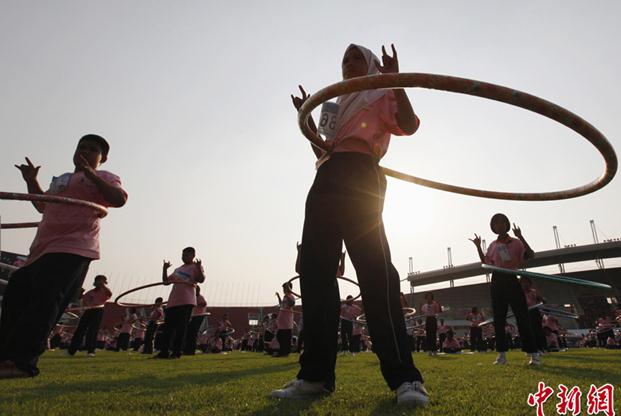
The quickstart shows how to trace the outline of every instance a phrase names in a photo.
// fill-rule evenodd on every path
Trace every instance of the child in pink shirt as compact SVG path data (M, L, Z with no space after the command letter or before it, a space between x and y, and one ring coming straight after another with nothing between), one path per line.
M358 305L354 304L352 295L348 295L345 302L341 306L340 314L341 322L341 348L342 352L348 351L352 353L356 352L354 349L353 330L355 323L357 317L362 314L362 310Z
M305 348L300 360L300 370L294 380L283 388L272 392L272 398L293 398L325 394L334 391L340 299L338 287L335 280L344 241L356 271L368 324L383 375L390 389L395 390L399 404L425 405L428 401L421 374L414 365L410 351L404 318L399 299L400 290L399 275L392 263L389 246L384 230L382 215L386 184L386 178L378 163L387 151L391 135L412 135L420 124L403 89L378 89L343 95L336 100L339 107L333 135L326 140L329 151L325 152L312 147L319 161L316 177L307 197L300 260L300 280L303 312L305 321ZM343 78L347 79L383 73L398 73L398 58L393 45L391 57L382 47L382 61L367 48L352 44L347 47L341 65ZM291 97L295 107L298 111L308 96L301 86L302 97Z
M78 326L75 331L68 352L70 355L74 355L81 345L85 335L86 337L86 347L88 356L94 356L96 347L97 335L104 311L104 306L107 300L111 299L112 293L107 286L107 277L103 275L99 275L95 277L93 285L95 288L87 292L82 295L82 305L85 309L80 319Z
M442 345L442 348L444 352L449 353L457 353L461 352L461 346L459 342L459 341L454 338L454 334L452 330L447 331L447 336Z
M274 356L281 357L285 357L289 355L291 351L291 347L292 333L294 324L293 313L293 307L295 304L295 299L292 293L292 285L289 281L282 285L284 296L281 298L279 293L276 293L280 307L277 318L278 328L276 335L279 343L279 348L278 353L275 353Z
M173 285L169 298L165 314L164 332L162 336L162 348L156 358L164 359L173 358L180 358L188 324L190 319L193 307L197 304L195 287L197 283L205 282L205 276L201 261L195 258L195 249L191 247L185 247L182 252L183 265L177 268L172 274L168 275L167 270L172 266L170 262L164 261L162 275L164 283Z
M473 306L470 312L466 315L466 320L470 321L470 331L469 335L470 339L470 345L471 351L475 351L475 350L480 352L485 350L483 340L483 331L479 324L485 320L483 314L478 310L477 306Z
M126 351L129 349L131 336L133 329L133 325L138 319L135 308L130 308L127 313L121 326L119 336L117 342L117 346L116 351Z
M545 351L546 345L542 322L542 317L538 308L531 308L535 305L544 301L537 291L532 285L532 281L526 276L520 276L520 284L524 293L529 311L528 309L529 320L538 351L542 352Z
M38 358L45 351L47 337L59 319L72 297L81 287L91 261L99 258L99 214L92 208L63 204L34 202L34 206L43 215L30 249L30 253L26 264L12 275L4 294L0 324L0 378L29 377L39 375ZM128 196L122 188L119 177L109 172L97 169L108 157L109 145L103 137L90 134L80 138L73 157L74 171L53 178L50 188L45 194L84 200L108 207L122 207ZM26 158L27 164L15 165L21 172L30 194L44 194L37 178L39 167Z
M162 306L163 302L163 298L159 297L155 299L155 302L153 308L150 313L144 340L143 354L153 354L154 338L156 333L159 325L159 322L163 320L164 316L164 312Z
M192 310L191 318L187 328L183 355L195 355L197 344L198 333L200 328L201 327L206 316L206 310L207 302L200 292L200 287L196 286L195 290L196 296L196 305Z
M426 318L425 324L426 340L426 350L428 355L435 355L437 352L436 335L437 337L437 315L442 312L441 304L434 300L434 296L432 292L427 292L425 296L426 303L422 304L420 309Z
M540 355L530 325L526 300L524 294L516 276L495 271L492 275L491 288L491 298L494 317L494 323L496 343L496 348L499 354L494 364L506 364L507 343L505 329L507 310L510 305L515 316L517 323L523 350L527 352L530 357L529 365L540 365ZM526 260L534 257L534 253L524 238L519 227L514 226L513 231L517 238L510 237L508 233L511 229L511 224L508 218L503 214L498 213L493 216L490 222L490 226L493 232L499 236L490 245L485 255L481 247L481 238L475 234L475 238L470 240L475 244L481 262L503 268L516 269L520 268Z

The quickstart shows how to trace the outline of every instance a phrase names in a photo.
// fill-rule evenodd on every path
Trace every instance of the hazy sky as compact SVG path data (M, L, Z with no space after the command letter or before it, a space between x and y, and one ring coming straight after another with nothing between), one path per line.
M306 194L314 177L314 156L297 126L296 114L289 97L301 82L311 93L340 79L342 54L349 43L360 43L380 53L382 44L394 43L399 53L401 71L436 73L478 79L518 89L557 103L589 121L621 150L619 115L621 61L619 52L621 3L572 1L471 2L251 1L229 2L191 1L0 1L0 191L26 191L15 164L27 156L42 166L39 177L45 188L53 175L73 170L72 156L78 137L89 132L104 135L111 143L110 161L101 167L120 175L130 198L126 206L112 212L102 223L102 260L92 263L88 280L98 273L108 274L114 293L160 279L162 258L179 265L182 247L193 245L206 266L207 280L203 288L210 305L275 303L274 292L294 274L295 244L301 237ZM394 138L383 165L431 179L467 186L508 191L549 191L581 185L601 175L604 161L590 144L568 128L527 111L487 100L436 91L408 89L409 96L422 123L415 136ZM599 192L573 200L550 202L508 202L455 195L389 179L384 217L395 266L405 278L410 255L417 271L441 268L446 262L446 248L451 246L454 265L478 260L469 238L476 231L490 242L489 217L500 210L519 225L535 251L554 248L552 225L558 226L562 244L592 242L589 219L595 219L601 239L621 236L619 178ZM39 216L28 203L0 201L2 222L36 221ZM35 231L7 230L2 233L2 249L26 253ZM345 275L356 276L350 263Z

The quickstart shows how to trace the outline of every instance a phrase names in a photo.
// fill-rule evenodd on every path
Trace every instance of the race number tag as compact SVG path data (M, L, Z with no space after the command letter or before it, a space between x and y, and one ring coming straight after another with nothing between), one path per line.
M53 177L49 189L49 194L57 194L63 191L67 187L72 176L72 173L66 173L58 177Z
M325 102L322 106L321 111L321 115L319 121L318 132L326 137L327 141L331 139L335 136L336 132L336 125L338 114L339 109L339 105L333 102Z
M509 261L511 260L511 256L506 245L502 244L499 244L498 247L498 253L500 257L503 262Z

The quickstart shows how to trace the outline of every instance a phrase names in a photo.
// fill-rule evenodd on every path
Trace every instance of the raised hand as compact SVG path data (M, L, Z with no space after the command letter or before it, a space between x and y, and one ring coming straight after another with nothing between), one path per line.
M399 73L399 66L397 52L393 44L391 44L391 47L393 55L392 57L387 54L384 46L382 44L382 65L379 65L376 61L375 64L376 68L382 73Z
M515 236L519 239L523 238L522 237L522 233L520 228L513 223L513 232Z
M93 176L97 176L96 171L89 163L87 159L82 155L79 155L78 164L77 168L79 169L77 170L83 171L87 177L92 178Z
M473 239L468 239L471 241L475 244L476 247L480 247L481 243L481 237L477 235L476 236L476 232L474 235L475 238Z
M201 260L197 258L198 259L195 259L194 263L199 269L202 265L202 261Z
M293 95L293 93L291 96L292 102L295 108L299 111L300 108L303 104L310 96L303 88L300 84L299 86L298 86L302 94L302 97L298 97Z
M28 164L13 165L20 170L22 175L23 179L28 182L29 181L36 180L38 172L41 166L35 166L27 156L25 159Z
M164 260L163 263L163 270L168 270L171 266L172 264L168 261Z

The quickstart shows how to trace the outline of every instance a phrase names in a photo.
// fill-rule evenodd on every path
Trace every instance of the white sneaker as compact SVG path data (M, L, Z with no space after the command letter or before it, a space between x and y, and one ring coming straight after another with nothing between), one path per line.
M506 357L504 352L499 352L499 353L496 359L493 364L496 365L506 365L507 363Z
M286 384L283 388L272 391L270 395L275 398L284 398L295 399L312 397L332 393L327 389L325 388L323 382L311 382L301 379L296 379Z
M428 394L422 383L418 381L413 382L405 382L400 385L396 390L397 404L401 405L426 406L429 400Z
M541 364L540 354L538 353L531 353L533 354L528 354L530 355L530 359L528 365L533 366L540 366Z
M95 357L95 353L88 353L87 356L90 357Z

